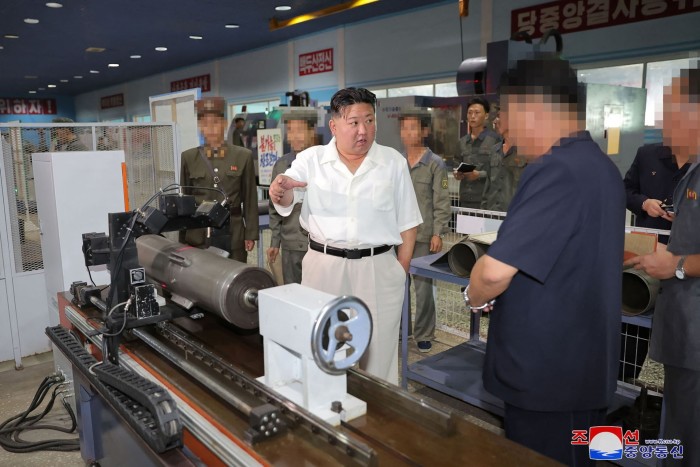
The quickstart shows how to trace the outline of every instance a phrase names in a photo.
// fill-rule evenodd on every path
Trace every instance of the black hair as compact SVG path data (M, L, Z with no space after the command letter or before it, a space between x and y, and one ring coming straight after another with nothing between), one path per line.
M680 74L681 80L681 95L688 95L690 103L700 103L700 68L694 68L692 69L683 69Z
M376 111L376 95L364 88L358 88L350 87L338 91L331 97L331 112L333 117L341 115L343 109L351 105L364 103L372 105L373 111Z
M579 83L575 72L570 66L568 61L560 59L542 58L533 58L531 59L518 60L516 66L508 70L501 80L500 89L500 95L538 95L547 96L551 103L572 105L572 110L580 114L585 111L585 87Z
M306 123L307 127L307 129L315 130L317 126L317 122L308 118L299 118L289 117L284 120L284 124L286 125L290 123L292 121L302 121Z
M245 121L245 119L241 117L236 117L234 120L235 124L236 123L240 121Z
M408 112L410 113L405 113L399 116L399 121L400 123L405 120L413 118L419 120L421 129L430 128L432 119L430 114L426 112L427 113L412 113Z
M467 109L473 105L481 105L484 109L485 113L488 115L490 112L490 105L487 99L480 97L474 97L468 102Z

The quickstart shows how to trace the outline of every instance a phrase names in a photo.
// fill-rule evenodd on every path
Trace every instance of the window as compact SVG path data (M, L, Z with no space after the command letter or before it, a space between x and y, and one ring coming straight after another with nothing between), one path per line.
M240 114L245 112L250 113L266 113L272 111L275 107L279 107L280 103L280 98L254 102L245 102L233 104L229 106L229 115L230 119L233 119L235 115Z
M673 77L677 76L681 69L697 66L699 58L686 58L682 59L652 62L647 64L647 72L646 81L647 97L645 119L645 125L650 126L661 127L658 123L662 120L663 87L668 85Z
M412 85L389 85L379 88L368 89L375 94L378 99L390 97L415 96L453 97L458 95L455 80L436 82L435 83L429 82L416 83Z
M452 81L454 82L440 83L435 84L435 97L454 97L458 96L456 82Z
M432 96L434 93L434 89L432 83L427 85L423 85L389 88L388 91L388 97L416 96Z
M136 115L133 117L133 121L137 123L149 123L152 121L150 115Z
M577 74L580 82L588 83L617 85L631 87L646 88L647 92L645 111L645 126L660 128L661 115L663 99L663 88L668 85L673 77L682 69L697 66L700 59L695 57L658 61L651 61L634 64L585 69L578 69Z
M643 87L643 75L644 63L637 64L580 70L576 71L580 82L589 83L615 85L640 88Z

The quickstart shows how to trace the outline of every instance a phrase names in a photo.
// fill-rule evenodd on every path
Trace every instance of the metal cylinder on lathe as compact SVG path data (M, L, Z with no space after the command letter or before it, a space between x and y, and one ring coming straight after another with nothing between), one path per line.
M186 299L205 311L216 314L225 320L243 329L252 329L258 327L257 291L262 289L276 286L275 282L271 274L266 270L223 257L211 252L175 242L157 235L143 235L136 240L139 262L151 279L158 282L166 291Z

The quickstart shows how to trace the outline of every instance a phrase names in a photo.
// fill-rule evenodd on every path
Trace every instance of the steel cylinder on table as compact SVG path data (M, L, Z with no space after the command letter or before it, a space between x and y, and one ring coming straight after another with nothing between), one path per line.
M258 327L257 291L262 289L275 286L275 281L268 271L216 255L211 252L175 242L156 235L140 236L136 241L139 262L145 269L147 274L170 292L186 298L202 309L215 314L240 328L251 329Z
M659 280L651 277L643 271L632 269L627 269L623 271L622 291L622 300L623 314L630 316L638 315L647 312L653 308L658 294L659 286Z
M468 277L477 260L488 251L488 245L473 242L465 239L453 246L448 253L448 264L452 272L456 275L462 277Z

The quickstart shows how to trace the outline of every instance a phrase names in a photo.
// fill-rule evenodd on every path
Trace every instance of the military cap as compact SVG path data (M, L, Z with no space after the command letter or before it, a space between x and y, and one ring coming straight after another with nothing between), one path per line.
M284 111L281 118L283 122L286 122L294 120L300 120L314 123L314 124L318 123L319 118L317 110L309 109L307 110L300 110Z
M401 111L399 117L399 121L410 118L414 118L418 119L423 127L426 127L430 125L432 117L431 113L425 108L406 108Z
M225 100L221 97L207 97L201 99L196 102L196 110L198 116L206 114L215 114L220 116L224 116L225 112Z
M75 123L73 119L66 117L56 117L52 119L52 123Z

